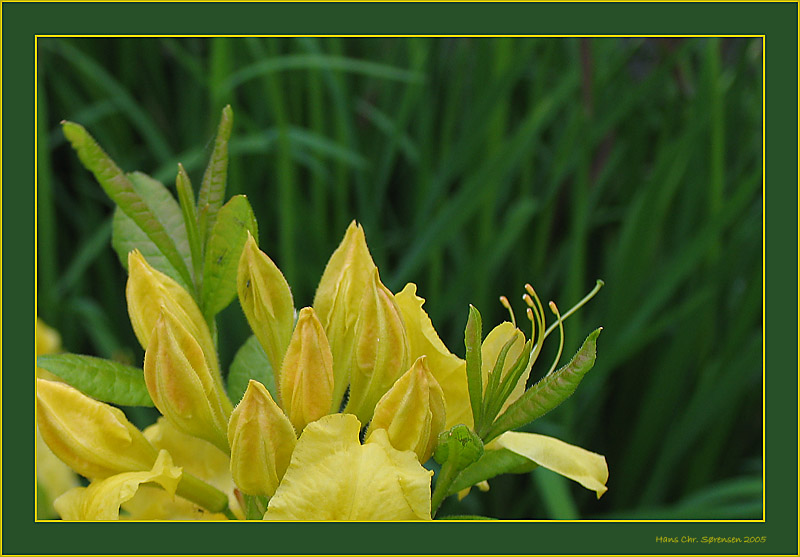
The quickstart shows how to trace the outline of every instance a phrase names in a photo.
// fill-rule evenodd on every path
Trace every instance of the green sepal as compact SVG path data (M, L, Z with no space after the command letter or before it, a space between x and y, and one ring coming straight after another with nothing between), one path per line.
M516 336L512 336L512 338L504 344L497 357L494 366L488 375L486 388L484 392L481 413L481 421L477 423L475 429L481 434L491 422L494 417L489 415L490 407L491 402L497 398L497 391L500 385L500 381L507 356L510 349L517 340Z
M203 239L213 230L218 213L222 207L226 189L228 161L228 144L231 136L233 124L233 112L229 104L223 108L215 140L213 151L203 177L198 197L198 210L200 214L200 233Z
M535 469L538 465L525 457L503 448L496 450L486 450L480 459L463 470L456 478L448 490L448 496L453 494L499 475L507 473L524 473Z
M266 512L269 501L269 497L242 494L245 504L245 514L246 520L262 520Z
M539 418L556 407L573 394L585 374L593 367L596 357L596 341L603 327L592 332L586 339L580 349L568 364L556 371L544 377L528 390L516 401L510 405L502 415L498 417L484 438L487 443L504 432L518 428Z
M245 196L238 195L231 198L220 210L210 237L207 242L203 272L202 305L203 312L208 320L231 303L237 294L237 274L240 257L249 231L254 237L258 236L257 223L251 207Z
M480 312L474 306L470 305L468 319L465 330L466 367L468 390L473 417L473 423L477 425L480 421L482 404L482 356L481 352L482 334L482 321Z
M487 407L485 411L484 418L487 426L491 424L514 389L528 365L531 357L532 341L529 340L524 344L522 352L512 367L503 379L501 383L493 393L489 401L487 392Z
M480 438L464 424L458 424L449 430L439 434L438 441L433 457L440 464L450 463L457 470L465 468L480 458L484 452L484 445Z
M188 265L191 261L189 243L180 207L166 187L160 182L141 172L134 172L126 175L149 209L171 238L184 263ZM123 267L127 269L129 251L138 249L151 266L177 281L189 292L193 291L192 285L186 283L182 275L147 234L143 229L118 206L113 216L112 245Z
M62 125L63 133L72 145L83 165L94 174L96 179L110 198L114 201L121 211L135 223L176 270L184 284L192 284L191 275L185 262L169 233L150 208L129 178L102 149L88 132L79 124L64 121Z
M235 355L228 374L227 383L227 390L229 397L234 404L238 404L245 392L250 379L256 380L265 386L275 400L277 400L277 391L272 367L263 348L256 337L252 335L239 349Z
M124 406L154 406L146 386L142 369L122 364L111 360L76 354L58 354L56 355L42 355L37 358L37 365L61 378L69 384L85 394L101 401Z

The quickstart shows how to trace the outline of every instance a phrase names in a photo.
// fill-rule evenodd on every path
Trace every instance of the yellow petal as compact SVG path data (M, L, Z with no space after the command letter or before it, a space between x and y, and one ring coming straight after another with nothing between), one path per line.
M208 440L224 451L228 451L227 426L232 407L229 400L215 380L199 343L175 316L166 307L162 307L162 313L154 329L144 360L144 376L147 387L155 406L180 429L189 434Z
M250 380L242 400L232 413L228 429L228 435L231 448L231 472L235 482L244 493L269 497L273 495L288 466L297 440L294 428L283 412L273 400L268 390L259 382Z
M391 387L398 378L407 370L409 365L408 342L401 313L394 300L393 294L381 283L377 267L373 272L372 280L363 299L356 324L353 347L350 357L350 387L348 403L344 411L355 415L366 424L372 417L377 402Z
M182 432L162 416L157 422L144 430L144 436L158 449L163 449L169 452L177 466L181 466L186 473L191 474L211 485L228 496L229 508L241 518L244 518L234 493L235 486L230 471L230 460L227 454L209 442ZM193 516L207 520L225 519L224 515L211 513L202 509L179 496L162 511L158 511L156 502L146 500L138 495L124 506L135 516L141 514L142 518L160 518L167 519L182 516L187 518Z
M402 291L395 296L395 300L402 314L406 329L409 345L411 362L422 356L426 356L429 369L443 390L446 410L446 423L445 428L449 429L458 424L466 424L469 428L473 426L472 414L468 392L465 361L452 354L440 339L434 328L428 315L422 308L425 300L416 294L416 285L409 282Z
M37 518L44 519L53 515L52 502L66 492L79 485L78 478L74 471L58 458L49 448L42 438L37 426L36 433L36 464L37 484L44 497L37 498Z
M392 446L399 450L410 450L416 453L420 462L426 462L430 457L437 442L439 433L444 430L445 418L444 396L441 388L428 368L425 356L421 356L407 372L401 376L377 404L374 416L370 423L367 434L368 439L374 430L385 429Z
M482 377L484 389L487 383L489 372L493 369L499 355L506 343L514 339L514 341L506 355L501 375L501 379L510 371L521 354L526 341L523 333L510 322L503 322L492 330L483 341L481 349L482 363ZM503 413L508 406L515 401L524 393L533 362L530 362L509 396L504 403L498 415Z
M355 416L347 414L332 414L308 425L298 441L287 473L269 504L265 519L272 520L405 520L430 519L430 483L432 472L425 470L411 451L398 451L391 446L384 430L377 430L365 445L359 443L360 422Z
M49 354L59 352L61 348L61 341L59 333L54 329L46 325L42 320L37 317L35 331L35 345L36 355ZM36 376L45 379L53 381L62 381L56 375L37 366L36 369Z
M539 465L577 482L589 489L596 492L598 500L607 489L605 485L608 479L608 470L606 460L603 456L564 442L554 438L538 434L518 432L506 432L500 436L492 443L525 457Z
M182 476L182 469L174 466L169 454L161 450L151 471L128 472L115 475L105 479L92 482L88 488L76 488L55 501L54 505L61 516L67 520L118 520L120 505L131 499L135 495L141 484L150 482L161 485L168 494L173 495Z
M182 520L221 521L228 520L225 514L211 512L181 497L173 497L162 489L157 487L151 487L147 485L141 485L135 495L128 501L122 504L122 509L127 513L119 519L124 520L162 520L173 521ZM244 515L239 512L239 518L243 519Z
M334 359L334 391L331 412L338 411L349 380L348 376L355 325L362 300L376 268L367 246L363 229L354 221L348 226L345 236L329 260L316 291L313 304L316 313L325 330Z
M107 477L121 472L149 470L157 458L157 451L134 425L129 422L121 410L92 399L66 384L37 378L37 420L42 437L53 452L76 472L91 479Z
M279 373L284 355L290 340L294 323L294 303L288 283L282 273L270 258L259 249L254 238L248 233L248 238L243 249L238 268L237 281L239 299L249 324L265 351L275 373Z
M278 383L280 390L281 405L296 431L301 433L305 425L329 413L332 403L334 385L333 360L329 344L324 330L313 309L308 307L301 310L285 356Z

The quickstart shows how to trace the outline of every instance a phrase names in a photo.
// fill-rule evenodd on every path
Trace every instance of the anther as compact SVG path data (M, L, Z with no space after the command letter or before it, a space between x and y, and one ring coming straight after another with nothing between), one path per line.
M507 297L503 295L499 298L501 305L507 309L511 318L512 323L516 328L516 322L514 313L509 301Z

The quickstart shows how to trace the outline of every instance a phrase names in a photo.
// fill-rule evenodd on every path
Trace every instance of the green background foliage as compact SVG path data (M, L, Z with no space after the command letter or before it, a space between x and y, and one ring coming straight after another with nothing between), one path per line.
M67 350L141 365L142 355L128 321L124 297L125 272L111 246L112 204L66 142L58 123L64 118L84 125L124 171L144 171L173 189L179 161L197 188L210 155L221 109L229 103L235 112L227 196L245 193L258 221L259 244L287 275L298 308L310 304L325 263L353 218L361 223L384 282L395 292L414 281L436 328L452 351L464 357L463 334L470 302L481 310L485 332L508 316L496 299L506 294L524 323L523 284L531 282L543 298L566 310L603 278L606 286L594 300L567 321L564 364L591 330L603 325L596 364L569 401L534 424L534 430L606 455L610 470L609 491L602 499L544 468L492 480L489 493L474 491L460 503L448 499L439 515L487 515L501 518L604 519L758 519L762 518L763 46L761 38L38 38L38 315L60 331ZM236 301L219 315L220 354L225 371L250 333ZM545 373L558 342L551 338L531 379ZM155 414L136 408L131 417L143 425Z

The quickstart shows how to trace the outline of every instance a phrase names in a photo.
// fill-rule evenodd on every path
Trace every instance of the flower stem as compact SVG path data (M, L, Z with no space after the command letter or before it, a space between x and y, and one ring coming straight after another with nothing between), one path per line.
M442 467L436 482L436 486L432 495L431 504L431 517L434 518L445 497L447 496L450 486L453 482L460 471L456 467L454 460L448 460Z
M221 512L230 518L236 518L232 514L228 506L228 498L226 494L192 475L184 472L175 493L212 512Z

